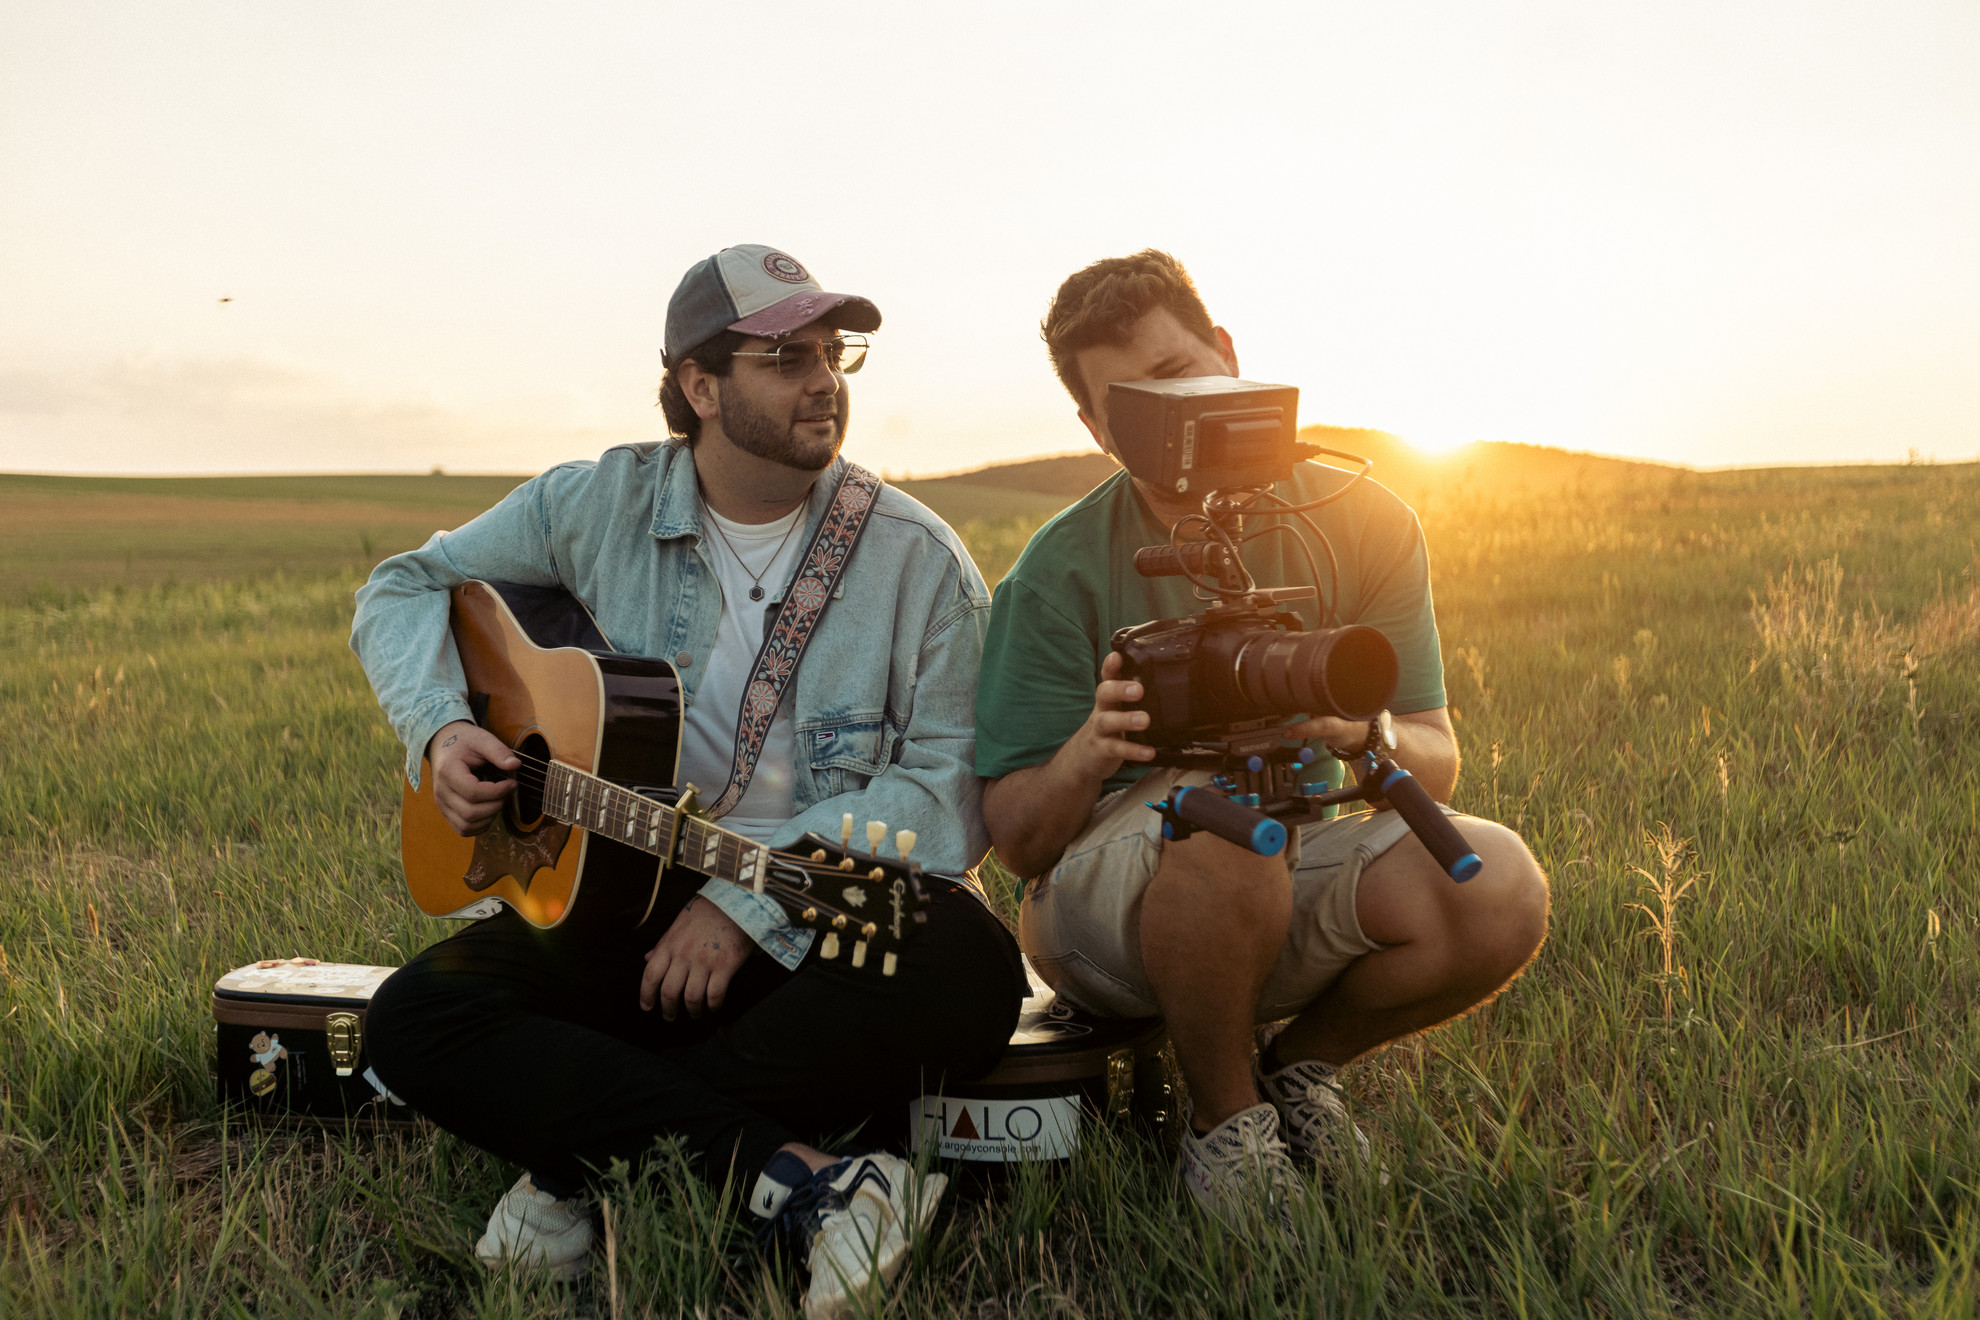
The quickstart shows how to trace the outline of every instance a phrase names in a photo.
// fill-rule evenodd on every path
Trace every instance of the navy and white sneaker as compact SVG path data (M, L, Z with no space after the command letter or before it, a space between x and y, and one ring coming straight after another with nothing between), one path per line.
M1279 1130L1279 1116L1271 1104L1263 1103L1239 1111L1208 1132L1199 1135L1191 1122L1186 1122L1179 1147L1179 1171L1184 1185L1197 1202L1239 1235L1257 1238L1274 1229L1289 1238L1295 1236L1292 1208L1303 1193L1303 1185Z
M806 1258L811 1281L803 1305L806 1320L838 1320L862 1298L871 1299L890 1284L904 1264L913 1241L930 1223L948 1180L941 1173L920 1174L905 1160L881 1152L856 1156L813 1173L795 1154L780 1151L766 1166L751 1193L751 1211L762 1220L757 1239L764 1248Z
M1258 1090L1278 1113L1281 1131L1294 1158L1325 1173L1339 1174L1353 1167L1376 1168L1368 1138L1352 1120L1339 1081L1340 1067L1315 1060L1286 1064L1275 1071L1266 1072L1265 1060L1286 1024L1276 1023L1260 1027L1256 1035L1258 1054L1253 1058L1254 1081Z

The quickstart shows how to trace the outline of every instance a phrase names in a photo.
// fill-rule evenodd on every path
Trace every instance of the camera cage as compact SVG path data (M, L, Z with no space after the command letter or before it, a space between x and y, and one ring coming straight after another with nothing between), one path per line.
M1167 544L1137 549L1134 568L1142 576L1181 576L1208 606L1187 619L1157 620L1115 633L1113 648L1161 627L1258 627L1300 633L1300 620L1283 607L1313 598L1321 628L1337 627L1338 557L1311 513L1346 496L1371 474L1373 459L1298 441L1296 424L1297 389L1223 377L1197 377L1162 381L1112 383L1108 393L1109 428L1117 455L1131 475L1162 491L1184 496L1201 488L1200 509L1175 521ZM1237 720L1186 741L1161 743L1149 764L1209 772L1209 785L1176 787L1163 801L1146 804L1162 815L1164 838L1181 840L1202 829L1263 855L1276 855L1287 842L1287 829L1320 819L1334 806L1351 800L1395 807L1452 880L1469 880L1482 863L1413 777L1387 755L1396 745L1389 711L1381 709L1362 747L1328 749L1354 772L1354 783L1337 789L1305 779L1317 758L1308 746L1286 747L1280 736L1285 716ZM1242 560L1243 545L1279 533L1290 534L1307 562L1311 586L1260 587ZM1340 488L1304 504L1283 499L1272 487L1291 478L1295 463L1324 455L1359 464ZM1318 562L1288 517L1303 525L1328 559L1329 591L1321 595ZM1247 517L1271 518L1265 526L1246 533Z

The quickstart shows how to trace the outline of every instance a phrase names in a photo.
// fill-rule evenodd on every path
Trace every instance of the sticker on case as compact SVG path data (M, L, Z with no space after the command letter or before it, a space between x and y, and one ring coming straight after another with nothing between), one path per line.
M251 1093L259 1098L274 1092L278 1080L275 1074L275 1063L288 1058L288 1052L274 1033L264 1031L256 1034L249 1042L249 1054L256 1066L248 1078L248 1086Z

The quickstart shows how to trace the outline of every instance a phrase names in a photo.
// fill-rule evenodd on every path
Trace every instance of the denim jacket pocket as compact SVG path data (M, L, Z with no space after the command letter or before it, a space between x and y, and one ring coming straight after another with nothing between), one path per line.
M900 732L885 716L864 716L824 722L801 735L821 798L861 789L893 760Z

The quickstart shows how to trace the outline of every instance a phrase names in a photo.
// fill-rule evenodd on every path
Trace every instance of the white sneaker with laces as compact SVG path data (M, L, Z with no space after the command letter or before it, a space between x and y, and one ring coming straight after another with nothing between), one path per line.
M1186 1124L1180 1145L1180 1169L1183 1182L1199 1204L1239 1233L1251 1232L1259 1223L1276 1223L1283 1231L1292 1232L1290 1206L1300 1193L1302 1184L1285 1141L1280 1137L1278 1112L1267 1102L1239 1111L1201 1137Z
M759 1240L807 1256L810 1282L803 1304L806 1320L836 1320L889 1285L904 1265L914 1240L931 1222L948 1179L943 1173L920 1175L911 1163L878 1151L848 1159L810 1175L796 1156L780 1153L758 1182L751 1209L766 1221Z
M1260 1027L1257 1034L1258 1056L1253 1060L1254 1079L1259 1091L1277 1112L1286 1143L1295 1157L1324 1171L1373 1165L1369 1140L1352 1121L1338 1079L1339 1067L1313 1059L1287 1064L1275 1072L1265 1073L1263 1060L1268 1047L1285 1028L1282 1022Z
M536 1187L530 1174L525 1173L496 1204L484 1234L475 1247L476 1258L492 1269L511 1263L521 1268L537 1269L557 1278L575 1278L585 1271L593 1237L587 1201L577 1197L560 1200Z

